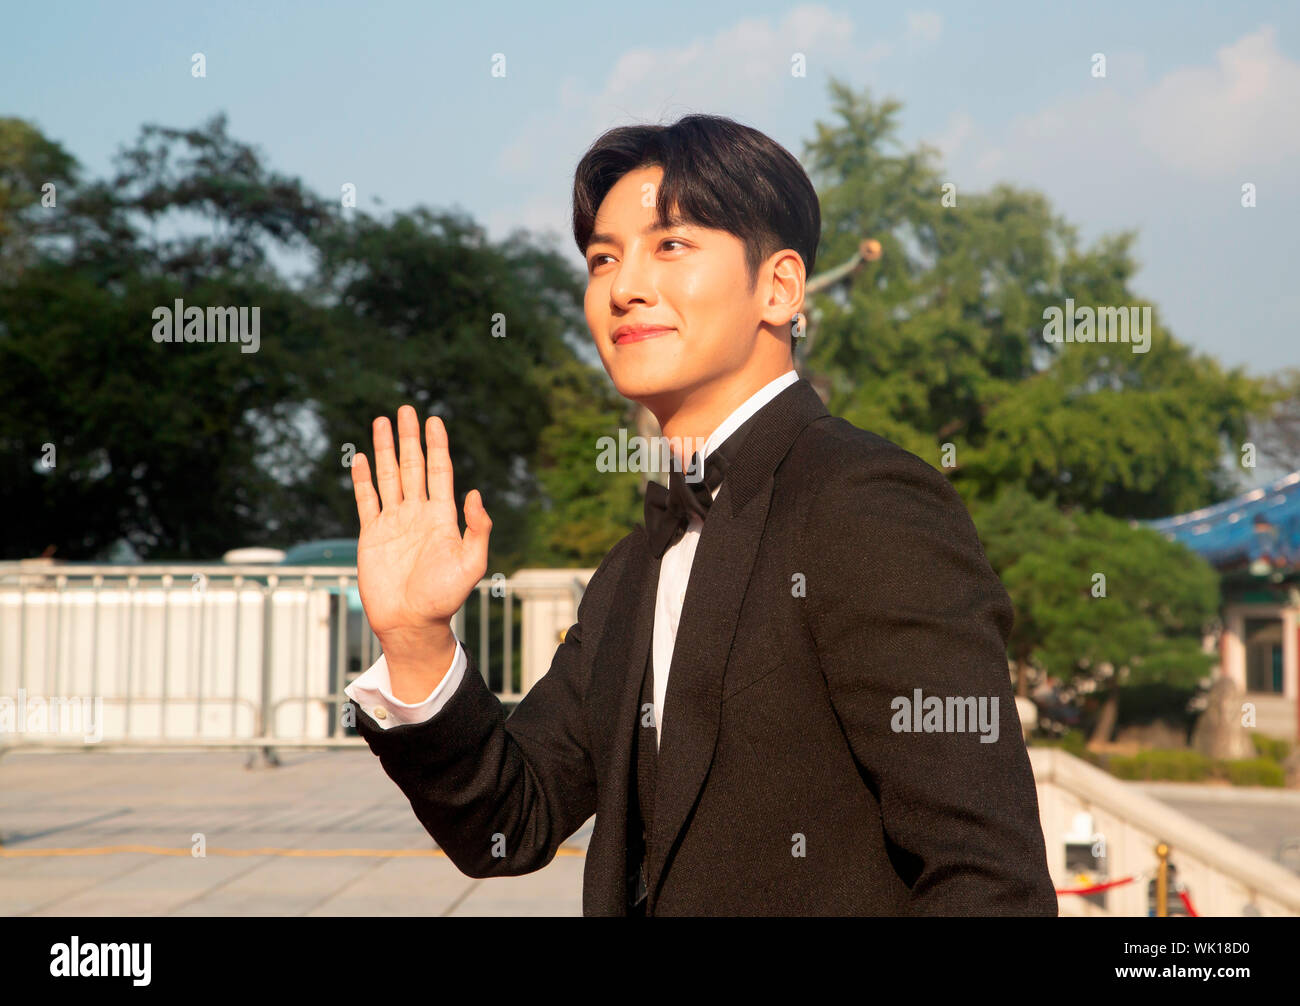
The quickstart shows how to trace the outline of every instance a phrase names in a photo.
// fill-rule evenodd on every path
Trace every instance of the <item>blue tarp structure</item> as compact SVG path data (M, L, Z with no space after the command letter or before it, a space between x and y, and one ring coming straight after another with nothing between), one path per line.
M1253 490L1231 500L1183 514L1144 523L1148 527L1188 546L1220 570L1265 562L1274 571L1300 569L1300 472L1293 472L1267 487Z
M357 538L348 539L322 539L297 545L287 550L281 564L290 565L334 565L355 566L357 558Z

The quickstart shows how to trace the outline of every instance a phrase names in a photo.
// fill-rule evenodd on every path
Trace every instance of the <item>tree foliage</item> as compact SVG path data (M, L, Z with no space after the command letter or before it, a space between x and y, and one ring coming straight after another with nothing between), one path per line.
M562 257L520 233L494 244L465 216L421 209L380 218L332 205L294 179L273 172L255 149L229 136L223 116L195 130L149 126L117 157L114 177L79 186L76 162L27 123L0 119L0 264L0 450L6 511L24 513L2 546L9 557L46 552L65 558L105 557L120 542L141 558L209 560L231 547L356 534L356 514L347 462L357 450L372 455L371 420L406 403L443 418L449 431L459 499L476 486L494 512L493 567L509 569L553 548L556 528L544 529L536 546L529 516L542 512L542 482L558 490L562 483L544 465L566 453L553 447L539 459L542 435L559 436L553 409L567 415L570 399L552 380L578 366L572 342L582 326L580 282ZM183 305L257 307L261 342L255 354L230 343L158 343L152 338L154 310ZM593 565L618 537L611 518L599 533L572 536L564 554L580 565ZM621 409L582 416L582 434L616 431ZM310 262L308 279L295 286L274 263L295 254ZM39 193L45 178L56 180L57 205L42 208ZM608 387L587 402L612 404ZM595 440L586 447L594 472Z
M818 299L809 365L831 388L830 410L899 444L945 471L971 507L991 562L1003 578L1018 613L1008 653L1016 667L1069 679L1120 669L1115 680L1184 683L1202 676L1209 662L1200 651L1200 630L1218 607L1217 578L1199 556L1129 522L1181 512L1225 499L1239 488L1227 459L1236 459L1252 418L1271 400L1263 383L1187 348L1162 324L1159 311L1134 292L1133 231L1104 237L1088 248L1040 194L1005 184L970 192L945 174L936 151L924 145L905 151L897 141L899 105L832 83L834 122L818 124L804 156L821 196L824 238L819 260L832 264L847 259L865 236L880 240L885 255ZM1074 306L1153 308L1148 351L1135 353L1135 342L1055 342L1046 337L1050 309L1066 310ZM1089 593L1093 573L1105 574L1111 592L1103 599Z

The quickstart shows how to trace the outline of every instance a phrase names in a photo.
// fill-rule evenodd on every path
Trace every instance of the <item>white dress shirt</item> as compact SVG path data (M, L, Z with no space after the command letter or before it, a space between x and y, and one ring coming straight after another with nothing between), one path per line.
M654 680L654 721L658 726L656 736L661 737L668 678L686 590L703 523L697 515L692 515L690 523L682 536L666 550L662 558L656 596L652 649ZM370 714L383 729L402 724L423 722L437 714L457 688L467 668L467 657L458 639L456 652L449 670L427 698L419 703L405 703L393 698L388 669L383 655L366 671L345 688L345 693ZM780 392L798 380L797 372L792 369L761 388L735 410L710 434L701 450L701 462L737 428ZM715 500L721 486L712 493Z

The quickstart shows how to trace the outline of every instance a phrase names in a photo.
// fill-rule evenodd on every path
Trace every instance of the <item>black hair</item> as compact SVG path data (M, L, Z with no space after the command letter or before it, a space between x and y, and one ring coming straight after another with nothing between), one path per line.
M574 239L585 258L598 208L614 184L630 170L659 165L664 172L656 199L657 224L665 229L679 221L729 232L744 242L750 290L754 290L759 266L767 257L784 248L794 249L803 259L807 278L812 276L821 226L819 201L809 177L794 156L764 133L724 117L692 113L669 125L641 125L617 127L604 132L583 155L575 171L572 208Z

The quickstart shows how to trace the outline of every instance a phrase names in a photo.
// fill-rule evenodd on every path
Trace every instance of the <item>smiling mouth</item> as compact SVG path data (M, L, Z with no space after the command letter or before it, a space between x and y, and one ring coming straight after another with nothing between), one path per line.
M629 332L615 337L614 345L622 345L628 343L642 341L664 335L675 330L671 328L658 328L651 330Z

